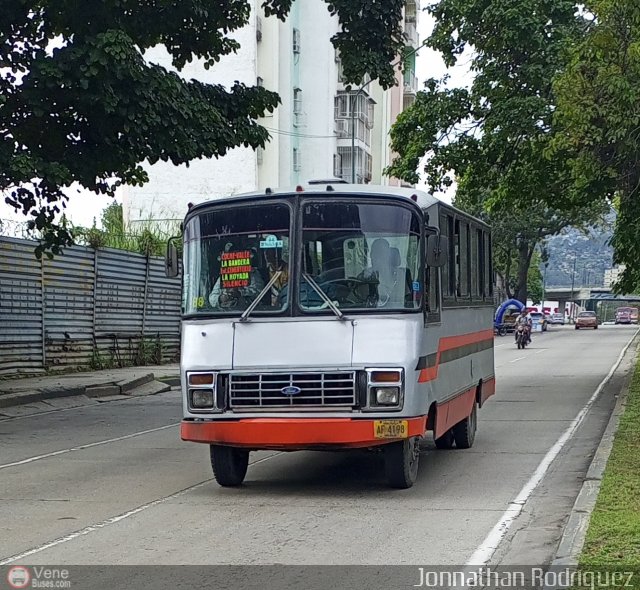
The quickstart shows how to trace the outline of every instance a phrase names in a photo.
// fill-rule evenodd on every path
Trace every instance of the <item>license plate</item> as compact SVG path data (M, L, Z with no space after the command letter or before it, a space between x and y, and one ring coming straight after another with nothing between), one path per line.
M389 439L408 438L408 421L404 420L378 420L374 422L374 437L378 439Z

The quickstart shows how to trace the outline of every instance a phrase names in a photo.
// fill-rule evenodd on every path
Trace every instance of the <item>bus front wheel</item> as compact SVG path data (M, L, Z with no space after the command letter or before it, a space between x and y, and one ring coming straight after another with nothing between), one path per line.
M388 483L391 487L402 489L411 488L417 479L419 460L419 442L418 438L409 438L404 440L389 444L385 446L384 453L385 470Z
M210 457L214 476L218 484L224 487L228 487L239 486L245 478L248 466L249 455L249 451L242 449L232 447L216 445L210 445Z

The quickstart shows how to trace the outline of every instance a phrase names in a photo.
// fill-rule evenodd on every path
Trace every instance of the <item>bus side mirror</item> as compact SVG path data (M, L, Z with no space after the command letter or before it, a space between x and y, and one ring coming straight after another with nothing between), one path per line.
M427 244L427 250L426 261L428 266L433 267L441 267L445 265L447 261L448 243L447 237L436 234L428 235Z
M172 237L168 242L167 245L165 260L165 270L166 276L170 278L176 278L179 274L179 266L178 251Z

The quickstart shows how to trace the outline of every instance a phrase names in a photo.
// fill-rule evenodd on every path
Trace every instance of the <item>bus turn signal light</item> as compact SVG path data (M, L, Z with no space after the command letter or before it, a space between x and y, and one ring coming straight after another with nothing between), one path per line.
M401 375L399 371L373 371L371 374L371 382L376 383L399 383L401 380Z
M189 385L199 386L208 385L213 385L214 377L212 373L196 373L189 375Z

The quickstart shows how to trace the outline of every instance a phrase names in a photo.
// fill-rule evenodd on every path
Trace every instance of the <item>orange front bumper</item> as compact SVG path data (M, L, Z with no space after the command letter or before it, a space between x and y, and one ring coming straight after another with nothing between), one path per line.
M326 418L246 418L248 419L198 422L184 420L181 424L181 439L187 441L224 445L256 449L277 449L294 450L320 448L364 448L393 442L393 439L384 439L374 438L374 419ZM408 437L420 436L424 434L426 429L426 416L408 419ZM390 420L401 419L389 417Z

